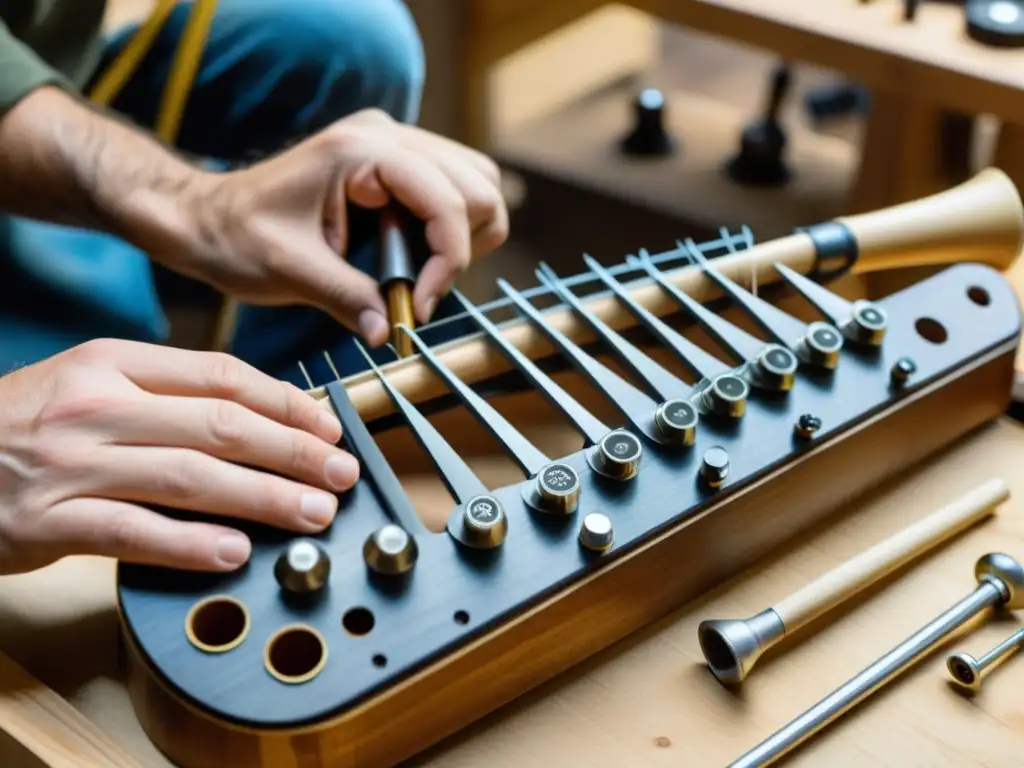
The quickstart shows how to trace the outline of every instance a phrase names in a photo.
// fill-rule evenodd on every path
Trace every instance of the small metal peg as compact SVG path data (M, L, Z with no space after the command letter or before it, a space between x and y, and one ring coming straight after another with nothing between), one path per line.
M718 488L723 484L729 472L729 457L727 452L719 446L715 446L706 450L703 455L700 474L707 485L713 488Z
M610 519L605 515L598 513L592 513L585 516L581 524L579 536L580 543L586 548L593 551L605 551L610 548L613 542L613 528Z
M415 540L404 528L394 524L387 524L371 533L365 541L363 549L364 560L369 568L377 573L385 575L399 575L411 571L418 558L418 547Z
M917 370L917 365L910 357L902 357L896 361L891 370L891 380L895 386L903 386L906 382Z
M805 413L800 416L794 426L794 430L797 436L804 439L808 439L814 435L822 426L822 421L819 417Z
M331 568L331 561L329 556L317 543L310 539L299 539L292 542L278 558L275 564L275 577L282 588L289 592L300 594L314 592L323 588L327 583Z

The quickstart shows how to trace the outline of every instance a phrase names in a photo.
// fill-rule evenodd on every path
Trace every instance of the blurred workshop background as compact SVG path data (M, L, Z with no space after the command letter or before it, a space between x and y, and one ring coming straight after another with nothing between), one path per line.
M830 217L887 206L951 186L986 165L998 165L1019 183L1024 173L1024 3L1020 0L645 0L618 4L592 0L407 0L424 42L427 74L420 124L489 152L505 169L506 194L513 207L512 236L507 245L475 264L460 287L479 302L491 297L497 273L519 286L534 285L533 268L540 259L568 272L579 270L581 252L612 262L640 248L666 250L683 237L714 237L721 228L749 227L758 242ZM197 302L192 291L189 300L170 307L177 345L202 346L217 297ZM109 24L146 16L154 0L111 0ZM882 290L912 276L887 275Z

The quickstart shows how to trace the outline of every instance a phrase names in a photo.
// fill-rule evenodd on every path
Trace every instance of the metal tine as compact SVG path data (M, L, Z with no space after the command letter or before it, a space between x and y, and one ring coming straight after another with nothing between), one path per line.
M354 407L342 383L330 355L324 349L323 354L336 380L326 386L328 397L342 425L344 440L360 460L363 472L370 478L390 520L404 529L412 535L425 535L430 533L413 506L396 475ZM312 381L301 362L298 365L313 389Z
M456 289L452 289L451 293L462 305L469 316L491 339L498 348L506 357L545 397L552 405L563 413L584 437L588 445L597 445L611 430L556 383L519 350L505 339L498 328L464 296Z
M542 261L535 273L541 282L552 289L565 301L611 346L633 373L663 400L675 398L689 398L693 393L693 388L677 377L629 342L583 305L577 296L561 282L554 270Z
M636 257L627 257L627 262L639 265L692 315L714 338L722 346L741 361L746 362L754 360L765 345L763 341L754 337L731 323L719 317L667 280L661 272L651 263L646 249L641 249Z
M400 329L412 342L420 354L434 371L445 381L447 385L476 417L506 449L524 472L530 477L536 476L551 460L537 448L485 400L461 380L439 359L413 330L404 325L398 325Z
M795 351L796 347L808 332L807 325L762 299L756 296L719 272L701 252L692 238L688 238L678 244L685 249L690 260L694 263L728 295L742 307L775 341L788 347Z
M743 234L731 235L724 227L722 240L703 242L698 247L709 250L724 248L735 253L737 241L746 249L754 245L753 236L748 227L743 226ZM461 313L453 313L432 320L418 327L419 331L432 330L460 321L466 316ZM508 307L511 303L506 297L500 297L475 307L483 313ZM593 283L593 274L585 272L580 274L564 278L563 282L570 287ZM682 256L678 247L651 257L655 264L678 260ZM542 286L521 290L523 297L530 299L549 294L547 289ZM624 262L608 268L612 275L624 274L631 271Z
M782 264L777 263L773 265L783 278L823 315L838 327L849 321L853 314L854 308L852 303L803 275Z
M463 504L475 497L489 492L485 485L429 421L399 392L388 381L360 342L356 340L356 345L380 381L394 404L402 413L417 439L430 457L449 491L459 504Z
M300 359L297 363L301 373L309 388L311 390L315 389L315 385L304 364L303 364ZM333 368L333 364L331 367Z
M675 352L680 359L698 378L710 380L727 373L731 372L731 368L680 334L655 315L635 301L622 284L608 271L589 255L584 254L583 259L588 268L595 273L629 310L643 324L663 343Z
M506 281L500 277L497 281L499 287L515 304L548 338L558 348L571 360L575 367L625 415L636 429L659 443L661 438L653 427L653 417L659 406L651 397L617 375L580 348L546 321L538 310Z

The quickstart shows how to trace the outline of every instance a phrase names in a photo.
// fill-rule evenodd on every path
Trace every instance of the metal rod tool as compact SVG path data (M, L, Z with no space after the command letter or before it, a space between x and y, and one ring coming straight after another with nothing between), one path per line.
M1024 567L1011 556L1000 553L990 553L979 559L975 567L975 576L980 584L973 592L757 746L732 763L728 768L753 768L773 763L894 679L924 657L939 642L953 631L987 608L999 606L1014 610L1024 607Z
M1024 646L1024 629L1020 629L993 649L978 659L967 653L955 653L947 658L947 668L952 677L954 682L962 688L973 693L981 689L983 673L991 667L995 667L1008 659L1011 655Z

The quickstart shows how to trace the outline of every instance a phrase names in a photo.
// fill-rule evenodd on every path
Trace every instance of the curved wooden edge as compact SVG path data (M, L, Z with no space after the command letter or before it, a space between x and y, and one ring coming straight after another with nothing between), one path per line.
M838 219L852 231L859 250L853 273L865 273L914 266L978 262L1006 271L1017 259L1024 243L1024 205L1013 181L1000 169L986 168L964 183L943 192L881 210ZM797 232L715 260L716 269L744 287L770 285L781 280L775 264L783 264L802 274L809 274L818 262L812 237ZM510 364L481 333L475 333L436 347L434 352L455 375L470 384L511 370ZM417 354L380 367L391 383L415 404L446 394L446 388ZM345 378L344 384L356 410L366 422L392 413L393 405L376 377L368 371ZM556 350L532 324L518 317L500 326L503 336L532 360L553 354ZM679 312L679 306L647 276L625 283L633 298L657 317ZM693 265L664 272L670 281L701 303L722 297L720 290ZM617 331L633 327L638 323L617 299L605 293L582 299L587 308ZM568 307L544 313L550 324L576 342L593 341L593 331ZM322 387L308 391L327 408L326 392Z
M30 766L35 759L39 768L142 768L141 764L127 754L118 744L54 691L36 679L5 654L0 653L0 732L21 747L21 765Z

